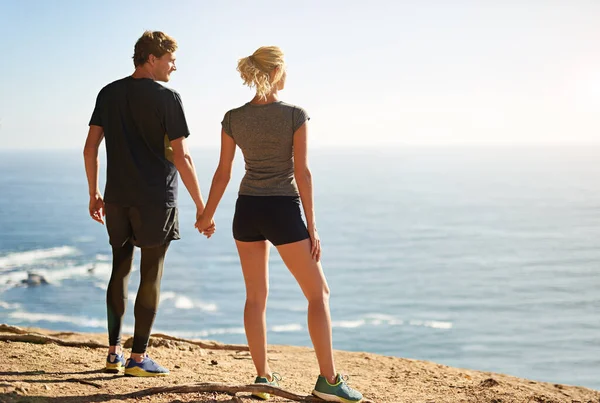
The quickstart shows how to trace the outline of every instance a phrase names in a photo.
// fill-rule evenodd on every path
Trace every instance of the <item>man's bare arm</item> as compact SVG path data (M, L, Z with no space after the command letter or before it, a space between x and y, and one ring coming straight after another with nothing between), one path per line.
M83 152L84 156L85 167L88 184L88 190L90 199L89 206L89 212L92 219L104 225L103 217L104 215L104 204L98 183L99 171L98 153L99 147L104 137L104 132L102 126L90 125Z

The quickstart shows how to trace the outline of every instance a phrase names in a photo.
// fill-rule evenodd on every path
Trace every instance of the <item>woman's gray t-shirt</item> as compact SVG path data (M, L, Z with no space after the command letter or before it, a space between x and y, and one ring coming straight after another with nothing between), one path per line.
M279 101L273 103L261 105L247 103L241 107L228 111L225 115L221 124L224 132L232 138L242 151L245 162L246 173L240 185L239 195L264 196L295 196L299 195L294 176L293 151L293 135L306 121L310 119L305 110L299 107Z

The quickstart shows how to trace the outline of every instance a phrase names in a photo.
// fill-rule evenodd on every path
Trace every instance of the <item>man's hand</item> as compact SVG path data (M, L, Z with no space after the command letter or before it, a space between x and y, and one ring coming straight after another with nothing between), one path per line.
M89 208L89 213L92 219L104 225L104 221L103 218L105 215L104 202L101 194L98 193L90 196Z
M209 238L215 233L216 227L214 221L211 217L206 217L201 214L197 214L195 226L198 230L200 232L208 238Z

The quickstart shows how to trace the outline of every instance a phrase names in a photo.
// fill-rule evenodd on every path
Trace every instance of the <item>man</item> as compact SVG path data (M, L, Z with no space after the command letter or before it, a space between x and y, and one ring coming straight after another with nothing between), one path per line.
M107 302L109 349L105 370L117 373L124 369L126 376L166 376L170 372L146 355L147 344L158 306L163 263L170 241L179 239L178 216L176 204L178 172L196 206L198 216L203 212L204 206L193 162L185 142L189 132L179 94L156 81L168 82L172 72L176 70L175 61L176 41L162 32L146 31L135 45L133 58L135 70L132 75L109 84L100 91L91 120L84 150L85 165L90 195L89 212L92 218L102 224L106 215L106 225L113 254L113 268L107 291ZM127 301L127 288L135 245L141 249L140 283L134 307L135 327L131 357L125 362L121 345L121 327ZM98 147L106 138L107 176L104 200L98 187ZM202 232L209 237L214 231L214 225Z

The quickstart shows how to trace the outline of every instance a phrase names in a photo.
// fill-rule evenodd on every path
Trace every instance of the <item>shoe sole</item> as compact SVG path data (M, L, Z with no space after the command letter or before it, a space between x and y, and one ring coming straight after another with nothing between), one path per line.
M253 393L252 396L253 396L260 399L264 400L268 400L270 398L270 394L269 393L265 393L257 392L258 393Z
M342 398L338 396L333 395L320 392L313 390L312 393L315 396L319 397L319 398L329 402L348 403L358 403L362 402L363 399L357 400L350 400Z
M127 368L124 372L125 376L140 377L162 377L167 376L169 375L168 371L167 373L157 373L149 372L137 367L133 367L135 368Z
M113 364L107 363L105 368L104 371L104 372L109 373L119 373L123 371L125 367L121 364L120 363L116 364Z

